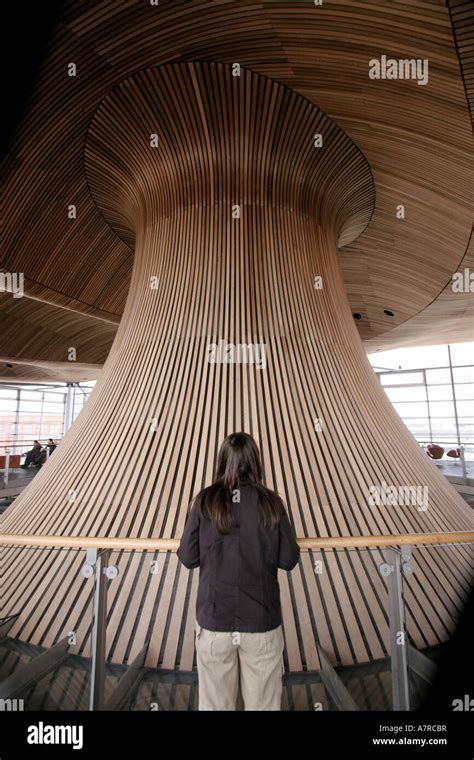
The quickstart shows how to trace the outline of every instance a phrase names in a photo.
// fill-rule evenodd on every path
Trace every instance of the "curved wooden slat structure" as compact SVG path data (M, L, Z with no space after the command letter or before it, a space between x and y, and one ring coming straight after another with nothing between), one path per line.
M3 533L176 538L181 535L190 498L211 478L219 443L232 430L244 429L254 435L260 445L269 483L285 497L298 537L433 532L469 530L472 524L468 507L422 453L392 407L366 359L346 295L337 252L338 241L354 244L372 217L374 198L373 175L363 154L335 122L304 97L276 81L243 67L235 78L230 64L193 62L146 68L116 86L100 103L89 126L84 149L85 176L96 211L124 245L135 248L134 267L126 308L101 376L85 408L47 465L7 512L2 524ZM293 574L280 573L288 670L318 669L316 643L343 665L385 656L389 641L384 583L377 568L381 552L357 550L350 555L324 551L322 574L314 573L314 555L305 552ZM184 570L174 554L159 553L154 575L143 555L117 555L121 576L112 589L108 655L115 663L132 659L150 637L147 665L189 670L193 661L193 628L197 573ZM69 551L3 549L4 573L3 612L22 611L12 635L47 646L72 629L78 631L77 652L87 652L89 587L78 575L81 557ZM409 633L417 647L445 641L469 588L470 566L466 547L422 550L406 591ZM369 506L370 488L381 485L429 487L428 505ZM209 345L221 343L265 345L265 367L250 362L210 363ZM314 147L314 134L322 134L323 147Z
M410 347L419 345L420 333L424 336L423 343L428 344L446 344L451 342L454 333L472 341L474 337L474 295L467 289L463 292L453 292L453 282L451 278L443 291L434 302L409 321L396 327L387 334L365 341L365 347L368 353L393 348ZM457 271L461 274L463 278L474 272L474 231L472 232L466 253ZM471 361L466 355L466 362Z
M447 4L449 9L453 28L453 34L455 38L461 66L466 95L471 117L471 122L474 123L474 58L472 46L474 34L474 8L470 0L447 0Z
M4 269L25 272L27 294L98 317L97 331L91 326L87 336L75 335L78 361L104 363L113 339L101 333L103 317L117 322L123 313L133 262L133 250L112 232L92 201L84 175L83 148L88 124L100 102L115 85L146 67L180 60L210 60L240 64L282 82L324 110L362 150L373 171L377 201L372 221L363 235L339 252L351 310L363 314L357 326L363 340L377 339L377 347L393 347L392 328L404 324L410 342L433 341L434 323L443 328L443 340L471 339L469 321L450 317L457 305L447 305L447 320L428 311L448 285L465 257L472 224L473 157L470 118L466 92L470 92L469 36L471 11L468 3L452 0L448 6L429 0L366 2L335 0L318 7L308 0L214 1L161 0L157 8L138 0L122 3L65 3L64 15L51 40L50 52L38 79L28 115L19 128L7 163L2 262ZM0 294L0 301L8 300L8 316L1 318L0 357L20 355L34 363L41 360L66 361L63 347L54 341L47 351L48 332L26 350L21 329L15 330L15 322L22 319L20 303ZM397 59L425 58L429 59L429 85L421 87L414 81L369 80L368 61L384 52ZM66 217L68 204L76 204L79 214L75 222ZM396 220L396 205L406 205L406 220ZM69 62L77 64L77 76L66 76ZM427 317L410 327L410 320L421 312ZM90 335L97 336L94 352L90 344ZM394 317L385 316L384 309L393 310Z

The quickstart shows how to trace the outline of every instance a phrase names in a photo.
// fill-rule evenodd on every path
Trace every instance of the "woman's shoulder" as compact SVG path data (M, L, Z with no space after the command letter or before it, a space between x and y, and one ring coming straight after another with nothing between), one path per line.
M196 494L194 496L191 501L189 508L190 510L195 509L201 514L203 504L207 496L212 489L214 484L209 485L211 486L207 486L202 489Z
M275 491L261 484L258 485L252 482L247 483L242 483L241 486L242 488L246 488L254 494L258 495L260 497L265 497L265 496L273 501L280 507L285 510L285 505L284 501L280 495Z

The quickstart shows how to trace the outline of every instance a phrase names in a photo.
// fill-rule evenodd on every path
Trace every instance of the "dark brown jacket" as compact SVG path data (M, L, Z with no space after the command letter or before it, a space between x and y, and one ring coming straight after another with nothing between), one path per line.
M231 505L238 524L229 535L220 535L210 521L203 516L201 510L201 494L189 513L177 556L188 569L200 567L200 574L196 610L197 623L204 628L215 631L261 632L274 629L281 624L280 592L277 577L278 568L289 571L297 564L300 552L294 532L282 503L279 524L272 528L265 528L259 518L258 490L250 484L240 484L240 502Z

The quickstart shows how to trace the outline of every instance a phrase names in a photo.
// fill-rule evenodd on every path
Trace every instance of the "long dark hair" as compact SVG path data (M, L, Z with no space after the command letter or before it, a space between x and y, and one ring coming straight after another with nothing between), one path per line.
M238 525L232 512L232 501L235 490L239 488L240 484L251 484L256 488L259 494L259 517L265 527L272 527L279 522L282 509L284 505L280 496L265 486L265 477L258 447L254 439L247 433L239 432L227 436L221 445L218 456L216 472L212 485L202 490L190 505L192 509L201 496L200 508L203 517L212 521L213 525L220 534L228 534Z

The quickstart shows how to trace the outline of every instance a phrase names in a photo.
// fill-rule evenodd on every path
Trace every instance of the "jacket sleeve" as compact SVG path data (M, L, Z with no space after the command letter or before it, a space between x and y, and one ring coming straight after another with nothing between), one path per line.
M300 554L300 548L296 540L296 534L294 529L289 520L287 512L282 504L282 512L279 525L279 556L278 567L284 570L290 571L295 567L298 562Z
M181 562L189 569L195 568L200 565L200 549L199 540L200 518L198 506L198 498L190 508L185 526L178 550L177 555Z

